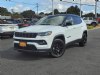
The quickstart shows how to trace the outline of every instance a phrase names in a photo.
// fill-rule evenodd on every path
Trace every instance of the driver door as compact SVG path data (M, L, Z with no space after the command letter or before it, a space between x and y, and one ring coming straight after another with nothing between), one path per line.
M72 16L68 16L65 21L66 24L65 29L66 42L67 43L71 42L75 40L75 35L77 34L74 34L75 29L74 29Z

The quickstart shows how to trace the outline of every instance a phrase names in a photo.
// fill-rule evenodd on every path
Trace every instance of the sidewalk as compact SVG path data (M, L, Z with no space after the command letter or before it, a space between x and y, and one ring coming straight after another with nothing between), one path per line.
M87 30L92 30L99 29L100 27L100 23L99 25L95 27L93 29L89 29Z

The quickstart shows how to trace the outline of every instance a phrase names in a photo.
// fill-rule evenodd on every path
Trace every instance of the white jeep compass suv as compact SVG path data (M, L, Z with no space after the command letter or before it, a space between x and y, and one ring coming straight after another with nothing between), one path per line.
M15 50L18 50L20 52L49 52L50 55L57 58L57 57L61 57L64 53L65 51L65 47L66 43L67 45L71 43L79 43L79 46L83 47L83 45L84 47L87 41L87 27L85 22L78 16L70 14L65 14L63 15L57 15L47 16L39 20L36 24L36 25L23 28L16 31L14 35L14 46Z

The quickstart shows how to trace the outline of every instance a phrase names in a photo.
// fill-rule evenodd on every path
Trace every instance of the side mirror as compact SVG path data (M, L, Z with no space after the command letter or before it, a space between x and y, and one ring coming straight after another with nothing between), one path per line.
M72 21L70 20L66 20L65 22L65 26L71 26L72 25Z

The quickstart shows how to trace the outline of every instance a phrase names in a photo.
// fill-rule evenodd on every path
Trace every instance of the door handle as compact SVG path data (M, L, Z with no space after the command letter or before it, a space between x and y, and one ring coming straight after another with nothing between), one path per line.
M77 28L72 28L75 29Z
M70 36L66 37L68 38L72 37Z

